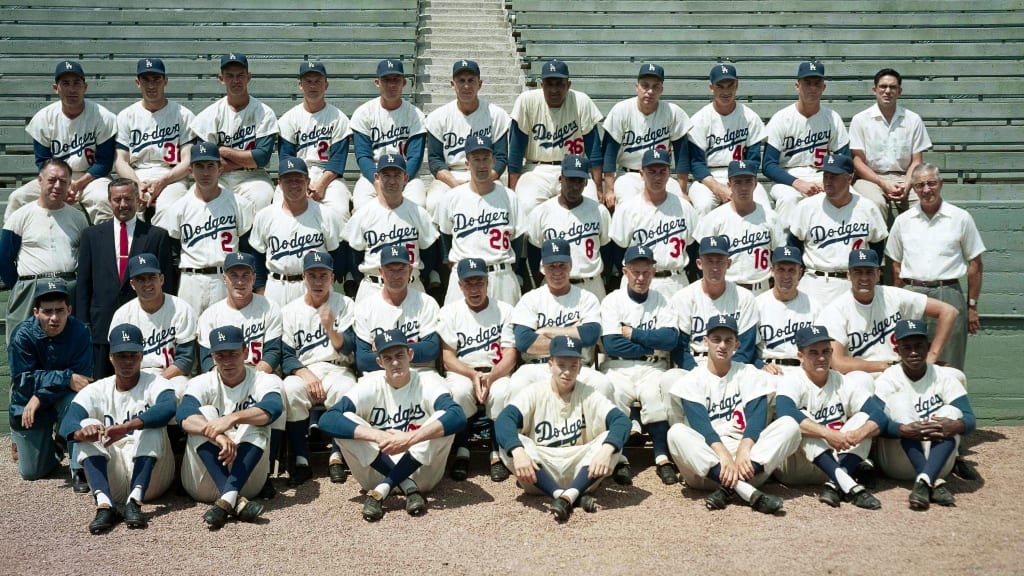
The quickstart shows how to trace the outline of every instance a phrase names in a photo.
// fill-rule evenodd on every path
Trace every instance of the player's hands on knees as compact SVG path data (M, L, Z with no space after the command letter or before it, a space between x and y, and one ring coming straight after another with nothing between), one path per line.
M475 371L473 381L474 396L478 404L485 404L489 396L491 383L489 374L483 374Z
M307 392L313 404L318 404L324 402L326 398L326 393L322 385L322 381L318 378L314 378L305 382L306 386Z
M97 424L92 424L85 426L75 433L74 438L76 442L97 442L102 439L105 431L104 426Z
M127 435L131 433L131 431L126 424L119 424L121 425L112 426L105 429L104 434L107 439L103 446L107 447L119 441Z
M939 425L939 428L931 433L931 440L940 440L953 437L963 432L963 425L961 420L957 419L952 419L933 415L930 420Z
M513 451L512 455L513 459L513 472L520 483L524 485L532 485L536 483L536 476L535 472L540 469L523 448L520 448Z
M215 441L218 436L225 434L227 430L231 429L233 425L227 417L221 416L207 422L203 429L203 436Z
M781 368L777 365L773 363L766 363L762 368L762 370L770 374L780 376L785 375Z
M605 477L612 473L612 457L616 449L611 445L606 443L603 444L589 464L588 478L593 479Z
M804 196L812 196L821 192L822 190L821 186L815 183L806 181L801 179L797 179L790 185Z
M220 451L217 458L226 466L230 466L235 460L237 453L237 444L225 434L219 434L213 441L220 447Z
M849 440L846 433L836 430L828 429L825 438L830 447L838 451L844 451L852 448L853 444Z
M730 459L729 461L720 461L720 471L719 476L721 485L728 489L734 489L739 478L739 470L735 462Z
M22 427L26 428L30 428L34 425L36 413L41 404L39 398L33 395L24 407L22 415Z
M899 437L901 438L920 441L925 440L929 440L934 433L942 427L934 421L917 421L899 425Z
M738 479L745 480L750 480L755 474L755 470L749 454L749 448L743 445L741 445L737 451L735 462L737 470Z

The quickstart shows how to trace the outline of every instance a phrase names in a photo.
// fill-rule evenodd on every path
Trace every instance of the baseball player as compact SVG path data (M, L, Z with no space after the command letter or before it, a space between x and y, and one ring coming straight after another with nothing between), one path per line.
M300 64L298 74L298 86L303 95L303 102L286 112L277 122L280 133L279 146L279 158L300 158L309 168L308 197L339 213L342 225L348 220L351 208L351 194L343 179L348 157L351 133L348 116L336 107L327 103L325 97L329 84L325 66L319 62L307 61ZM283 192L280 183L275 193L275 202Z
M699 215L703 216L732 198L732 191L727 184L727 168L732 161L742 161L758 170L761 164L763 142L767 137L764 124L759 115L736 99L739 81L736 68L732 64L718 63L711 68L709 76L712 101L691 117L691 129L688 134L691 171L695 179L688 191L690 200ZM753 192L754 200L766 208L770 207L769 195L763 186L755 181Z
M673 402L681 402L686 422L674 424L667 433L670 452L688 487L715 490L704 499L708 510L723 509L735 494L760 513L773 514L783 508L783 499L757 489L785 459L800 447L800 426L792 419L783 417L767 425L768 398L775 390L767 375L752 366L731 361L739 344L737 323L732 316L713 316L708 323L708 361L686 374L671 369L665 376Z
M213 103L198 114L189 126L192 135L200 141L213 143L218 149L222 171L220 180L223 187L246 199L258 210L270 204L274 193L274 185L265 169L271 158L278 131L276 116L270 107L248 93L248 84L252 77L245 54L230 53L221 56L219 80L226 90L226 96Z
M620 410L631 415L633 403L639 401L641 405L637 418L631 418L631 433L638 434L641 430L641 423L646 426L653 443L657 475L665 485L678 482L678 471L670 460L667 442L668 422L668 410L661 386L662 373L671 366L670 352L677 345L678 335L676 311L661 293L650 288L656 270L652 252L637 244L627 249L623 262L623 272L627 285L604 298L601 305L602 343L606 356L601 368L613 385L615 403Z
M315 405L333 406L357 382L352 369L355 338L353 327L355 305L348 297L333 291L333 258L325 252L310 252L303 257L303 275L306 293L282 308L284 334L282 371L286 376L283 384L289 445L295 456L295 465L289 470L289 485L299 485L311 478L310 454L306 438L309 422L310 409ZM343 482L348 478L340 451L336 444L329 458L329 475L332 482Z
M864 386L864 379L871 379L866 373L854 372L844 375L830 369L832 341L825 327L812 325L798 329L795 337L802 366L800 370L779 381L776 399L777 412L780 418L789 417L799 424L802 437L799 450L789 457L775 473L779 480L788 485L805 483L824 484L818 500L835 508L845 499L860 508L879 509L882 503L855 480L853 474L868 455L873 439L887 422L882 403L868 392L870 385Z
M440 232L450 238L448 260L453 265L465 258L482 258L486 264L489 277L487 296L514 305L521 297L521 287L513 269L516 262L515 240L526 230L526 220L516 194L489 176L495 165L494 145L489 137L481 135L468 138L465 147L470 173L470 181L451 190L447 202L438 210L437 221ZM461 298L457 284L457 275L451 275L445 299L446 304Z
M280 187L283 191L283 203L275 203L260 210L255 216L248 239L257 264L256 287L264 288L263 293L281 308L303 295L302 258L311 251L323 251L331 253L335 262L340 265L336 275L344 278L343 254L341 249L342 225L338 218L324 205L306 196L310 183L306 163L299 157L281 157L278 171Z
M447 374L446 379L450 390L463 390L470 386L475 402L486 407L487 416L492 420L496 419L502 407L497 405L490 393L492 386L507 387L510 373L514 370L518 356L511 335L509 319L512 313L512 305L487 297L488 274L483 259L467 258L460 261L456 267L459 283L464 299L447 304L440 311L438 333L442 340L442 357ZM468 426L453 440L456 451L450 474L455 481L465 480L468 475L470 453L467 446L470 431ZM500 460L492 428L492 447L490 457L490 477L497 482L508 478L509 471ZM476 405L473 414L467 412L467 419L475 414Z
M534 210L528 222L527 236L530 244L529 251L532 270L539 270L540 248L546 239L560 238L569 242L573 261L573 274L569 281L594 294L599 300L604 298L605 290L602 274L603 268L602 249L610 240L609 234L611 217L606 207L595 200L582 195L589 177L589 161L585 156L567 155L563 160L559 195L546 201ZM543 280L537 277L535 282L538 286Z
M36 164L41 172L47 159L63 160L71 169L68 204L81 203L90 220L94 224L110 220L112 216L106 197L108 178L114 163L117 128L117 117L103 106L85 98L88 86L82 66L76 61L65 60L57 64L52 87L60 100L45 107L35 114L25 129L32 139ZM32 180L11 193L4 216L6 223L17 209L36 200L45 186L44 182Z
M494 145L495 163L491 176L492 180L498 180L504 172L508 162L508 133L511 122L509 115L502 108L478 97L479 92L483 84L479 66L474 60L457 60L453 65L451 85L456 95L454 100L430 113L426 118L428 163L435 180L427 191L426 208L431 217L435 217L439 208L447 199L448 191L470 180L465 149L465 142L473 136L482 135L490 137Z
M729 253L732 242L727 235L705 237L700 240L697 264L703 274L701 281L690 285L677 292L669 299L679 318L679 344L673 352L673 359L678 366L686 370L691 370L706 359L711 351L706 342L710 320L724 315L734 319L738 327L737 340L738 346L731 358L732 362L753 364L756 359L756 346L758 315L753 293L726 279L727 271L731 264Z
M137 61L136 85L140 90L142 99L118 113L115 168L118 176L136 181L141 195L142 207L155 207L152 223L166 229L170 224L169 208L187 192L190 145L194 138L188 128L195 117L191 110L166 98L165 91L168 81L165 65L160 58L142 58Z
M953 467L961 436L974 431L976 420L963 383L946 371L939 370L928 358L932 356L925 322L915 319L903 319L897 323L895 332L900 363L886 370L876 381L876 395L884 402L889 421L877 448L879 465L888 476L898 480L915 480L909 499L910 509L926 510L932 502L945 507L956 504L953 495L945 485L944 479Z
M820 102L826 86L825 66L819 62L804 62L799 65L796 85L798 101L774 114L767 125L767 144L764 155L763 174L773 181L770 192L782 222L788 228L794 220L794 209L803 198L816 195L823 191L821 177L816 171L824 166L827 154L849 155L849 138L844 124L838 113Z
M254 211L252 203L219 184L218 179L221 173L221 159L217 145L211 142L197 142L190 150L190 172L194 181L194 187L171 208L173 220L168 229L169 236L180 241L180 264L181 274L178 293L200 315L210 304L225 298L225 288L220 276L225 255L248 247L248 234L252 225Z
M409 181L404 192L411 201L421 206L425 205L425 183L416 177L424 156L427 129L423 112L408 101L402 98L402 91L406 84L403 63L399 60L389 58L378 62L375 83L380 92L380 97L371 100L358 107L353 114L350 126L352 131L356 158L361 174L353 192L353 205L357 210L376 196L378 192L375 186L376 162L385 154L399 154L406 158Z
M61 424L61 435L79 446L79 461L85 470L96 504L96 516L88 526L90 533L97 534L110 530L118 520L119 515L114 502L124 502L123 517L128 528L146 528L148 520L141 508L143 502L158 498L174 482L175 464L165 426L175 414L177 403L172 386L164 378L140 371L144 346L142 334L138 327L128 324L114 326L110 352L114 375L92 383L77 394Z
M806 268L799 288L820 303L831 302L850 290L846 263L851 250L870 248L881 254L888 232L883 218L876 206L851 192L850 183L852 179L853 163L848 155L828 154L822 166L824 192L799 204L793 211L789 220L783 219L783 225L790 227L789 243L802 249Z
M653 148L644 153L641 172L644 183L644 193L636 200L619 206L611 220L610 238L623 249L634 244L641 245L653 252L657 269L652 288L669 297L688 284L685 268L689 262L687 248L693 241L697 218L692 206L677 196L668 194L666 185L670 177L668 153Z
M596 511L595 498L587 493L596 489L602 479L612 473L613 464L629 435L629 420L605 395L579 379L583 358L584 343L579 339L565 334L551 338L547 353L549 357L547 374L541 373L504 408L494 424L504 464L514 472L521 486L529 493L542 492L553 499L550 508L557 521L566 522L575 504L590 512Z
M667 182L668 191L687 199L687 181L690 170L690 157L686 137L691 128L690 118L678 105L660 101L664 86L665 69L658 64L648 63L640 66L635 87L637 96L615 104L604 121L603 176L605 201L610 207L631 201L643 192L644 184L639 174L644 153L652 148L668 153L673 160L675 179ZM616 171L621 167L624 173L616 178Z
M568 65L560 60L551 60L543 65L541 76L541 89L524 92L517 97L511 114L512 124L510 129L508 176L509 188L515 191L527 216L540 204L558 193L559 165L566 154L584 155L590 158L592 182L588 182L584 194L604 204L601 168L602 156L599 128L602 114L587 94L571 89Z
M256 522L265 509L262 504L247 500L259 492L267 476L269 460L265 451L270 424L282 414L281 381L277 376L257 371L244 363L249 352L241 328L223 325L209 334L210 348L216 368L191 380L176 413L177 420L188 435L188 445L182 465L181 476L183 488L197 501L214 503L202 516L209 529L219 529L225 525L230 515L244 522Z
M732 243L729 252L731 262L725 279L753 292L755 296L769 290L770 264L769 256L774 248L785 244L786 237L778 217L768 204L755 202L754 193L756 185L756 166L744 160L730 162L728 169L728 187L731 193L731 200L700 217L695 236L699 238L721 235L729 236Z
M821 305L797 288L803 271L802 256L798 247L784 246L775 249L772 253L771 273L774 288L754 298L759 320L757 339L758 357L763 363L763 370L777 376L799 371L801 365L795 340L796 333L802 328L811 326L819 313Z
M361 303L380 292L383 280L379 273L382 250L386 245L401 244L408 250L414 270L411 282L412 287L424 291L421 274L434 268L435 243L440 236L428 213L420 206L405 198L403 192L409 178L404 157L398 154L383 154L377 162L376 180L380 194L357 210L346 226L343 236L348 240L362 278L356 296L356 302Z
M373 522L383 518L383 502L397 485L406 496L406 512L417 517L426 512L426 501L422 494L431 490L441 480L454 434L466 425L465 415L442 384L422 377L422 373L409 368L415 354L402 330L388 329L375 334L374 347L378 352L377 365L382 369L369 373L320 419L320 429L337 438L354 476L367 495L362 511L363 519Z

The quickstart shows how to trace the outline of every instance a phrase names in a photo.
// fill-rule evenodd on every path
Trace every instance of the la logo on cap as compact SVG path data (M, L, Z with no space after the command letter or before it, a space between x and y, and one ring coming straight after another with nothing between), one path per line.
M581 161L578 159L576 159L575 162L575 167L580 168L582 167Z
M483 145L484 143L484 141L478 135L477 139L477 143L480 145Z
M466 60L462 60L461 63L462 66L468 66L468 62Z
M394 158L392 154L391 156L389 153L387 162L394 162Z
M575 348L575 345L572 339L567 338L566 344L568 348Z
M148 68L152 68L153 66L152 62L148 59L146 61L146 67Z
M745 163L743 161L739 161L738 167L742 169L745 169L746 167Z
M791 255L792 255L791 250L787 247L785 247L784 250L784 255L788 256Z
M654 71L656 70L654 65L653 64L649 64L649 71Z
M728 68L724 65L722 65L721 68L721 72L724 73L728 73Z
M221 332L219 332L217 333L218 341L224 342L226 339L225 335Z
M200 143L199 150L201 153L205 153L206 151L205 145L201 144Z
M143 256L139 256L138 258L138 262L140 265L145 264L147 263L144 257Z
M912 321L907 321L907 327L911 329L915 329L916 327L915 323Z
M65 66L66 70L71 70L73 69L73 65L69 61L65 61Z
M294 163L293 165L292 161L288 161L288 168L294 168Z
M314 67L314 63L312 61L308 61L310 62L307 62L307 67L311 69Z
M653 153L653 158L660 158L660 153L656 150L654 150Z
M812 70L817 70L816 65L813 63L809 63L809 69Z
M237 58L236 57L233 53L229 53L229 59L233 60Z
M818 328L814 327L812 327L811 330L812 334L814 334L816 335L820 333L820 331Z
M390 60L387 61L387 66L389 69L394 68L394 65L392 61Z
M558 244L554 244L553 242L552 247L552 252L558 253L560 250Z
M727 318L722 315L719 315L718 320L719 323L725 323Z
M830 155L829 154L828 163L829 164L834 164L834 160L835 160L834 156Z
M715 238L714 237L710 237L712 238L709 238L709 244L712 246L717 246L717 242Z
M128 335L126 331L122 331L122 341L128 341L130 340L130 336Z
M554 64L552 63L548 66L550 66L550 71L556 71L556 68Z
M49 282L48 283L48 289L56 289L57 287L55 283L51 281Z
M867 259L867 256L865 252L862 251L858 253L858 259L863 261Z
M471 260L470 260L468 265L470 269L476 269L477 265L476 267L475 261Z
M385 342L391 342L393 338L392 337L389 333L385 332L384 334L384 338Z
M319 262L322 260L321 255L320 257L319 253L314 252L313 255L314 261Z
M643 247L644 246L639 246L638 249L638 254L643 255L647 254L646 253Z

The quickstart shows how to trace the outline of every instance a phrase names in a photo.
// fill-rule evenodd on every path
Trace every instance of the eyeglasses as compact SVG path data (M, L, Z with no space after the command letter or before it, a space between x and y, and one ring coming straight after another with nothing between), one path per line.
M935 180L927 180L929 181L918 182L913 184L912 187L915 190L922 190L926 188L926 187L930 188L934 188L939 185L939 181Z

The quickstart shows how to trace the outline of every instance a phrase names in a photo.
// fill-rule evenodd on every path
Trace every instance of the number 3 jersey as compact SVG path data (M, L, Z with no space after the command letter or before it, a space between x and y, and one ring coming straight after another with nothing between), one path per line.
M140 100L121 111L116 118L118 128L116 145L118 149L127 151L129 155L129 164L136 169L174 166L181 161L181 148L194 139L188 128L195 116L189 109L170 100L163 108L154 112L146 109Z
M509 320L512 313L512 306L496 299L489 299L487 307L478 312L474 312L463 299L445 305L440 312L437 333L447 345L455 350L459 359L472 368L490 368L500 362L503 354L502 349L514 347L514 338Z
M834 370L830 370L826 384L820 388L811 381L802 369L788 374L778 382L777 395L791 398L796 407L817 423L837 430L857 412L861 410L865 403L870 397L870 393L866 388L847 381L842 374Z
M707 412L713 429L721 437L729 436L739 440L747 426L747 421L744 411L747 404L756 399L770 394L774 391L767 374L751 365L733 362L729 371L723 378L710 373L705 365L699 365L670 387L670 394L682 400L692 402L704 407Z
M143 350L142 369L152 368L162 370L175 362L175 347L192 343L197 339L197 319L191 306L185 301L175 296L165 293L163 306L151 315L141 308L138 299L133 299L119 308L113 315L110 326L115 327L124 323L135 325L140 329L143 337ZM113 338L112 331L109 337Z

